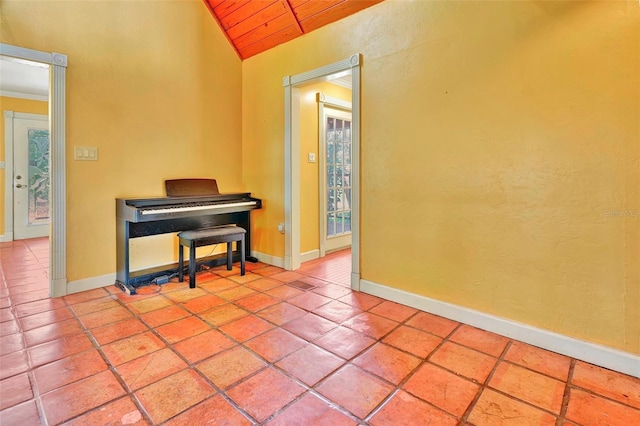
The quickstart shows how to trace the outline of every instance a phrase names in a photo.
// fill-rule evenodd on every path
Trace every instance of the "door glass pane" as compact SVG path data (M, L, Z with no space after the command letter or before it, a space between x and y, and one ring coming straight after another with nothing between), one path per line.
M327 118L327 133L326 138L327 148L326 153L327 151L327 163L331 165L334 161L334 153L335 131L335 119L331 118Z
M334 212L335 210L335 190L331 189L330 189L326 192L328 192L327 203L327 211L330 212Z
M351 211L349 211L344 213L344 232L351 232Z
M327 216L327 236L331 236L335 235L335 213L328 213Z
M351 167L351 121L332 117L327 117L326 129L327 157L326 169L327 199L326 209L327 215L327 237L337 237L351 232L351 185L350 177Z
M346 121L344 127L344 142L351 142L351 123L350 121Z
M336 234L341 234L344 232L343 213L339 211L339 212L336 213Z
M343 153L344 151L343 158L343 163L349 165L351 164L351 144L349 143L344 143L343 146Z
M49 223L49 190L50 186L49 171L50 152L49 147L49 130L28 129L28 150L29 156L28 179L28 190L29 198L28 221L28 225L40 225Z
M327 237L341 235L351 232L351 121L332 117L327 117L326 129L327 157L326 171L327 177L327 203L326 207L327 217Z

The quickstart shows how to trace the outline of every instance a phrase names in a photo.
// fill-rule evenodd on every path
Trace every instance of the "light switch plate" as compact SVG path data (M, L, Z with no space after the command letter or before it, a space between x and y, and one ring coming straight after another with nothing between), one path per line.
M312 152L309 152L308 155L308 162L311 163L315 163L316 161L316 154Z
M74 149L74 160L85 161L98 161L98 151L97 147L75 146Z

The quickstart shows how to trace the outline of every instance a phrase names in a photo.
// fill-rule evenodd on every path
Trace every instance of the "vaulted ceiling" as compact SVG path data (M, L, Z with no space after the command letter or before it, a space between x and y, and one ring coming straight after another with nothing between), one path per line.
M241 59L245 59L310 32L318 28L341 19L373 5L384 0L203 0L235 49Z

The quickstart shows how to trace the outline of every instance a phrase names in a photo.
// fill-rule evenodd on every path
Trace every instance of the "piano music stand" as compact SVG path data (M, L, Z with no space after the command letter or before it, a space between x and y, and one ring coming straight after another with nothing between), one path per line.
M218 195L219 193L216 179L174 179L172 180L165 180L165 187L167 197L196 196Z

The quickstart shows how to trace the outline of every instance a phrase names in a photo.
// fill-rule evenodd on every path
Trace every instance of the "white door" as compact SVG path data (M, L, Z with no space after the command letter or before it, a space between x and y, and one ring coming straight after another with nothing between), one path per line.
M320 204L321 208L320 217L320 257L324 256L326 252L351 246L351 122L351 111L323 107L323 120L321 128L320 153Z
M48 236L50 219L49 198L50 181L49 177L50 165L50 143L48 121L47 115L31 115L33 118L13 118L13 157L14 162L13 191L13 211L14 239L23 239Z

